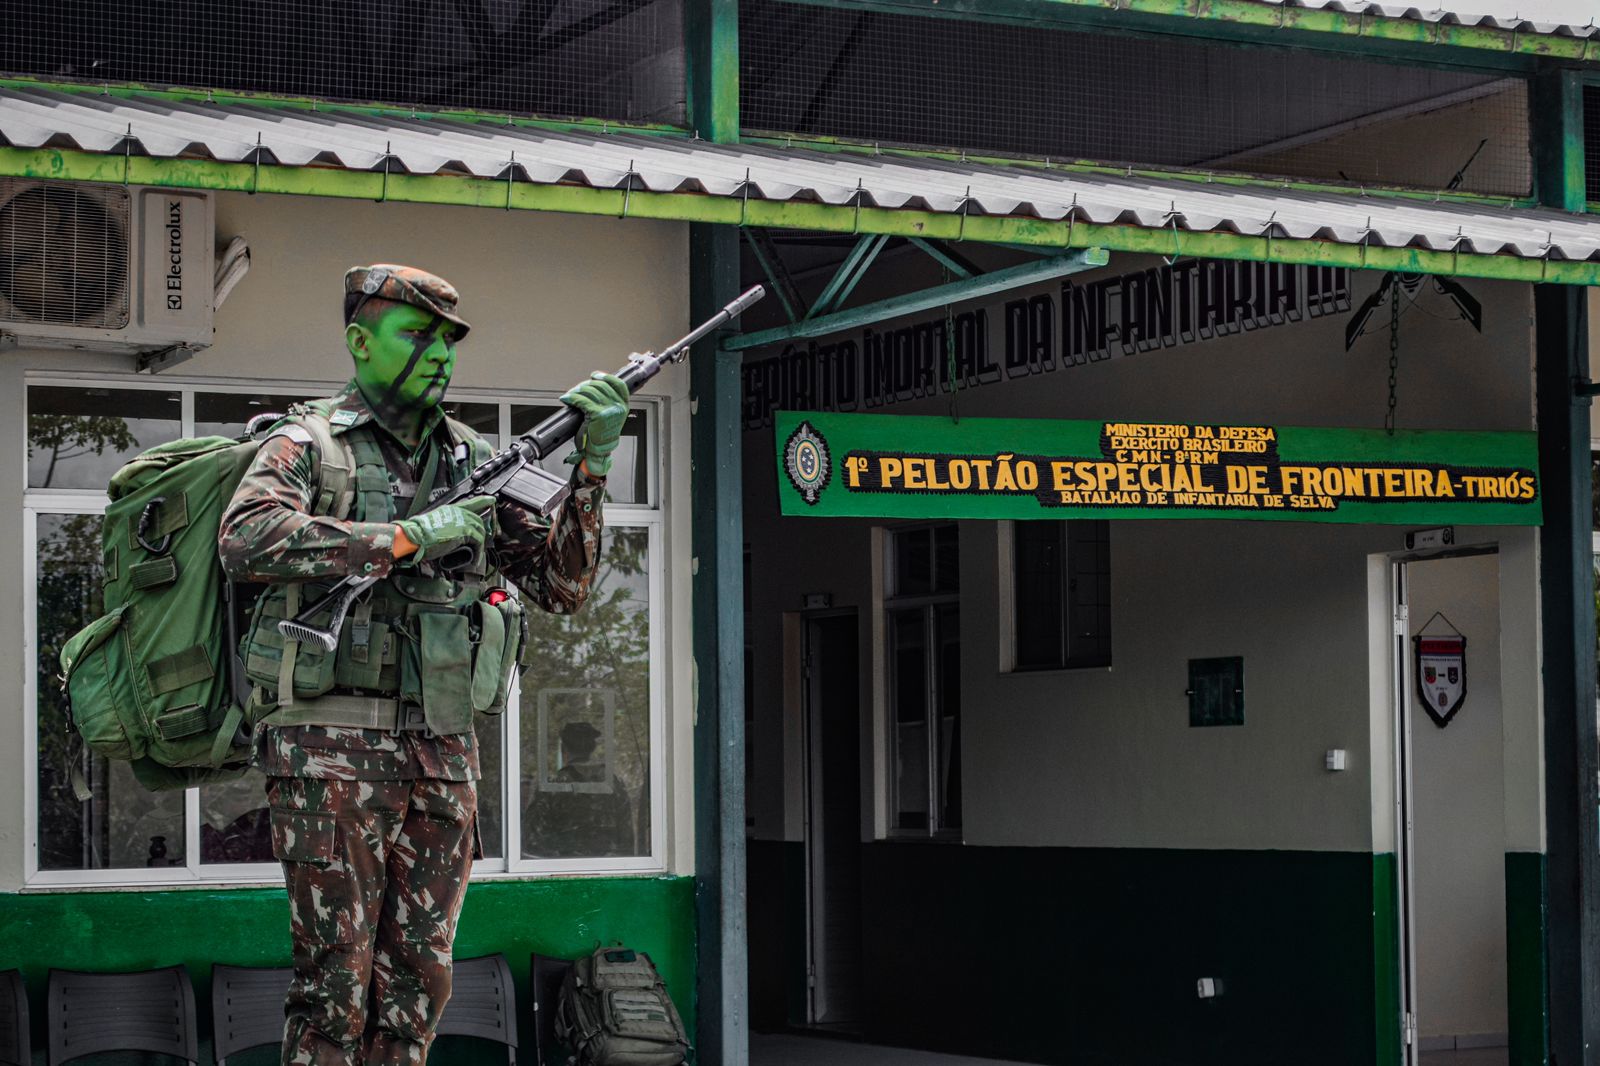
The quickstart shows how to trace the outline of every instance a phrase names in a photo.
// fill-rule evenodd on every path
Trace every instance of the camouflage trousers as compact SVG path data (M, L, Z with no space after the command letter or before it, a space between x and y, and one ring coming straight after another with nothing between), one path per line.
M359 781L312 778L269 778L268 789L274 854L283 862L290 904L295 974L287 998L283 1059L285 1066L353 1066L358 1063L423 1065L451 988L452 943L472 861L477 799L475 782L432 779Z

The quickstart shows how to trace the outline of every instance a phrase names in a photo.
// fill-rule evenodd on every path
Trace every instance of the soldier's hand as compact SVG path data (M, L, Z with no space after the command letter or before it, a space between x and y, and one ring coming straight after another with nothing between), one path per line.
M462 557L473 558L482 550L492 532L490 524L495 504L494 497L485 495L469 499L457 504L442 505L414 517L397 522L400 533L417 548L409 558L413 562L436 561L459 552Z
M581 459L587 472L595 478L605 477L611 469L613 452L617 446L628 411L630 389L620 378L612 374L596 372L590 378L561 397L561 401L580 411L586 418L577 438L577 459Z

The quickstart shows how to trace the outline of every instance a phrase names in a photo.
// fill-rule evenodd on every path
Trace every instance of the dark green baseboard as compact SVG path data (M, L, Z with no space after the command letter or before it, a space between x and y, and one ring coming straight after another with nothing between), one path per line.
M1393 853L1377 853L1372 856L1373 984L1374 1054L1378 1066L1398 1066L1403 1060L1403 1040L1401 1020L1401 951L1400 942L1398 864Z
M1549 1022L1546 943L1548 938L1546 860L1542 853L1507 853L1505 859L1508 1007L1510 1066L1544 1066L1549 1057Z
M289 963L288 905L282 888L0 894L0 970L20 968L28 980L36 1044L44 1032L45 981L48 968L116 971L185 964L194 980L202 1035L210 1033L210 964L281 966ZM692 1031L694 1023L694 879L617 877L487 881L470 885L454 948L460 959L499 952L507 956L517 983L520 1031L528 1061L532 1061L532 1021L528 979L530 953L577 958L601 942L623 942L651 953Z

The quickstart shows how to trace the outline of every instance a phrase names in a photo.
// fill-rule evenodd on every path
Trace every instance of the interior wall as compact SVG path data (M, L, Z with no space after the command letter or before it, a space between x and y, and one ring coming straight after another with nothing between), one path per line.
M1194 848L1264 848L1365 851L1374 848L1373 774L1391 772L1371 765L1367 556L1403 549L1401 527L1149 520L1115 522L1112 528L1112 669L1016 674L999 672L999 535L993 523L967 522L961 525L964 838L969 844ZM959 415L1379 427L1387 404L1387 319L1345 351L1347 312L1223 338L1001 381L958 394ZM1531 429L1531 298L1527 286L1471 281L1464 283L1484 307L1483 333L1475 332L1441 295L1424 288L1401 319L1398 422L1402 428ZM830 591L837 605L866 605L875 590L863 580L873 557L869 522L777 517L775 444L770 428L745 433L747 537L752 549L751 630L757 679L757 757L766 768L781 760L785 781L798 771L797 753L762 750L776 740L769 718L781 695L781 612L809 591ZM1239 654L1246 658L1246 725L1192 730L1183 693L1188 658ZM784 836L768 796L751 797L758 837ZM881 415L948 413L947 397L878 407ZM877 730L866 784L876 792L886 754ZM1004 352L1003 315L990 303L990 352ZM1379 284L1377 273L1355 273L1352 300L1356 306ZM1325 750L1347 749L1349 769L1331 774L1322 765ZM1122 274L1156 261L1120 257L1101 274ZM916 288L918 263L905 259L895 285ZM1463 529L1462 541L1494 539L1496 531ZM873 663L870 626L863 626L863 664Z
M1495 554L1410 563L1407 568L1411 634L1449 632L1450 625L1466 636L1466 697L1447 727L1439 728L1418 700L1411 707L1413 825L1415 865L1413 876L1417 966L1416 1004L1420 1036L1507 1033L1507 1001L1503 725L1501 697L1499 567Z
M595 369L621 366L629 352L668 343L688 330L687 226L671 223L299 197L220 194L216 202L217 246L244 235L252 251L252 268L215 316L215 345L162 376L174 380L263 379L337 388L350 374L341 336L342 276L350 265L397 261L431 270L455 284L473 331L460 350L452 392L535 390L553 397ZM690 660L688 374L670 367L640 393L662 398L663 495L668 533L666 647L669 870L692 872L692 716L671 711L692 706ZM22 612L0 612L0 669L0 747L17 760L0 778L0 891L16 890L23 880L24 781L31 768L23 765L24 675ZM0 467L0 499L20 502L26 479L22 439L24 384L29 373L131 375L132 356L20 349L0 361L0 423L16 434L17 456ZM23 603L21 511L13 506L0 521L0 598Z

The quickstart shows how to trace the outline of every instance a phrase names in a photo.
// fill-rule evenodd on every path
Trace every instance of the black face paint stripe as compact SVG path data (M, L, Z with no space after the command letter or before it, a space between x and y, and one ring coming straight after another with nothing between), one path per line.
M432 344L444 322L443 318L435 317L426 332L412 340L413 351L406 364L390 385L382 404L389 409L394 409L402 386L409 378L423 355Z

